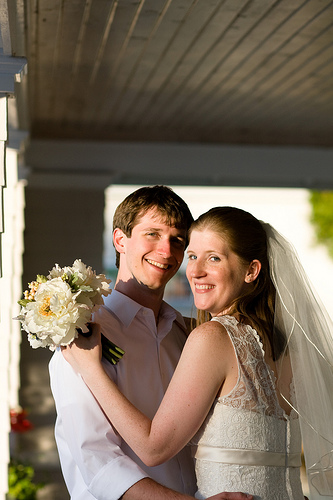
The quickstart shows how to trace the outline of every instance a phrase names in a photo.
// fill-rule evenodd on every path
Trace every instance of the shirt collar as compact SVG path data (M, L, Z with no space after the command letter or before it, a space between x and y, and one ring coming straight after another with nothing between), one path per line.
M147 309L127 296L116 290L112 290L111 294L104 298L104 305L111 310L115 314L125 327L129 326L137 314L142 309ZM175 321L186 331L186 326L183 318L180 312L175 309L164 301L163 300L160 311L160 317L166 318L173 316Z
M176 321L182 328L186 330L186 325L183 317L180 312L164 301L163 300L160 311L160 316L165 317L170 316L168 317L174 316L174 321Z

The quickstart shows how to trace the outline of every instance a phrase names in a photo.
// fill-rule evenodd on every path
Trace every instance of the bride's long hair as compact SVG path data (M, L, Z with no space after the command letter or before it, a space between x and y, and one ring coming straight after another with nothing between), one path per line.
M267 254L267 240L266 233L259 220L246 211L233 207L216 207L201 215L190 227L189 236L193 230L201 231L207 229L212 231L227 242L230 248L241 260L245 264L249 264L256 259L261 262L261 270L251 289L235 299L231 305L228 313L238 316L241 322L248 322L261 336L264 344L269 344L273 359L278 359L283 349L285 341L283 334L274 331L275 289L270 277L270 272ZM198 310L197 325L210 319L208 312Z

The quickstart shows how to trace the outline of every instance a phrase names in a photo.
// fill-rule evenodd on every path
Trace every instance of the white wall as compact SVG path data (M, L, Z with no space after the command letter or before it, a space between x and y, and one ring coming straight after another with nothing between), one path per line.
M17 152L7 149L6 156L6 185L3 190L4 212L4 232L2 236L2 261L3 273L0 279L0 336L1 340L0 359L0 500L4 499L8 484L9 440L10 425L9 416L9 409L18 407L18 393L20 385L19 363L20 359L21 330L19 322L12 319L19 314L20 309L17 302L21 297L22 293L21 285L23 242L24 216L24 184L17 179Z

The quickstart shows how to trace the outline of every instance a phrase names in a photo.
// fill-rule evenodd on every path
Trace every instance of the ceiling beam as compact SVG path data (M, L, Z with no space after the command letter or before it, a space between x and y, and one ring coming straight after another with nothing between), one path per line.
M76 176L87 176L91 179L101 179L110 184L152 184L269 187L296 187L314 189L333 189L333 149L320 148L272 147L162 143L143 143L125 142L117 143L37 140L31 140L26 142L22 157L30 172L29 182L55 185L58 179L70 179Z

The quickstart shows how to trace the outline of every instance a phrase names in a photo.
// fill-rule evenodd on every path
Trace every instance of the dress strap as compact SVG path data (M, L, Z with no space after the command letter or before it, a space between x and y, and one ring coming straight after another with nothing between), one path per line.
M229 449L225 449L203 445L198 446L192 446L192 456L197 459L215 462L240 465L266 466L279 467L301 467L301 453L282 453L251 450Z

